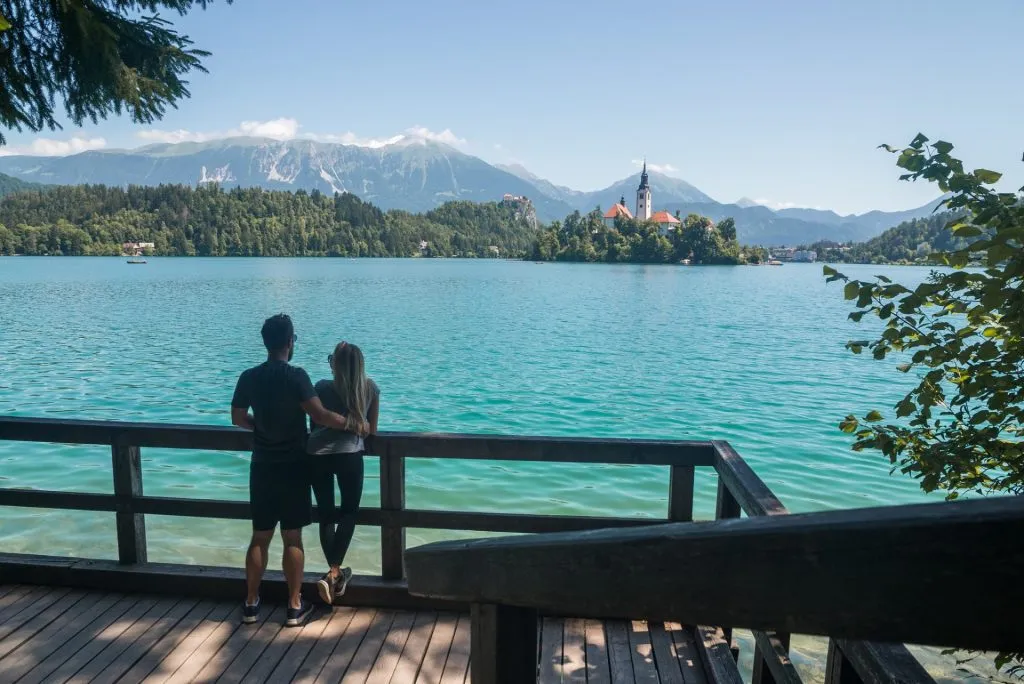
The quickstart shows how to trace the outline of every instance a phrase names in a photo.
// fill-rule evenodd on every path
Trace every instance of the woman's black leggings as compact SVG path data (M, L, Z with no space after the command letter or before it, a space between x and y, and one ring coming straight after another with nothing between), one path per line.
M349 548L353 535L363 487L364 473L364 463L363 452L357 453L313 456L312 485L320 516L319 533L322 550L330 566L340 566ZM336 478L341 496L340 506L336 509L334 499L334 482Z

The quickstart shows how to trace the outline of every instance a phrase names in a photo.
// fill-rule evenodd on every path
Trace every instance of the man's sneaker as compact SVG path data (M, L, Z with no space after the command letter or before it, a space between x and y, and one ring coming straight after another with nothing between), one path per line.
M255 623L258 619L261 606L261 600L258 596L256 603L254 605L250 605L247 603L243 603L242 622L246 624L250 624Z
M313 605L304 599L300 599L300 606L297 608L288 608L286 614L285 626L291 627L302 626L313 611Z
M352 577L352 572L351 568L346 567L340 569L340 572L334 583L333 590L333 598L336 599L338 597L343 596Z
M332 581L330 573L326 573L317 583L317 588L319 596L323 602L330 606L333 603L335 595L335 581Z

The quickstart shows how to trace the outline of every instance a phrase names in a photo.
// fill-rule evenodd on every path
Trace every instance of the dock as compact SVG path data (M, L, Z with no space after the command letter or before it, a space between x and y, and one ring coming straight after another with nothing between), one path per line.
M679 684L742 684L733 629L751 629L754 638L752 684L803 684L788 655L791 633L829 637L826 684L934 682L902 643L1018 651L1024 643L1024 626L1007 606L1024 605L1024 498L1016 497L792 515L728 442L384 433L369 440L369 452L379 457L381 505L360 510L358 524L380 528L381 576L356 576L338 606L320 608L302 628L283 628L284 581L279 572L268 572L262 593L266 604L257 625L240 625L238 600L244 585L242 569L148 562L145 515L248 520L247 502L145 495L141 451L151 447L243 452L251 448L251 433L229 427L0 417L0 440L105 445L111 449L112 494L0 488L0 505L109 512L116 521L118 558L109 560L0 553L0 684L7 682L510 682L673 682ZM668 492L663 520L622 516L569 516L410 509L405 502L405 462L412 457L657 466L665 470ZM713 469L718 484L715 520L693 521L694 469ZM406 548L405 528L485 531L495 537ZM1000 601L942 601L950 586L999 586ZM316 574L307 574L305 591L313 598Z

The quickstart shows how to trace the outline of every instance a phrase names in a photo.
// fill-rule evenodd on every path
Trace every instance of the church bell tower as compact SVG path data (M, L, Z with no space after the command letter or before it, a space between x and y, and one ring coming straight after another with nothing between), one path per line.
M650 219L652 215L651 198L651 191L649 185L648 174L646 170L646 161L644 161L640 184L637 191L637 197L635 217L639 220L644 221Z

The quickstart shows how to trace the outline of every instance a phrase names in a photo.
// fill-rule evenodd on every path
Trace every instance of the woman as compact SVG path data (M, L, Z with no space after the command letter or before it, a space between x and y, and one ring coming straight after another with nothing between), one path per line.
M319 532L322 549L331 569L318 581L318 592L324 603L333 604L335 598L342 595L352 574L350 569L341 566L352 539L363 486L364 472L364 436L376 433L379 409L379 388L365 373L363 356L358 346L342 341L328 358L333 375L333 380L320 380L314 387L325 408L344 416L352 416L360 421L358 432L348 432L313 424L306 451L313 456L312 485L320 516ZM334 500L334 482L336 478L342 500L336 514Z

